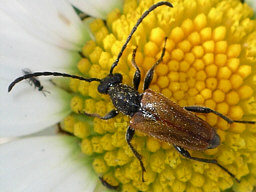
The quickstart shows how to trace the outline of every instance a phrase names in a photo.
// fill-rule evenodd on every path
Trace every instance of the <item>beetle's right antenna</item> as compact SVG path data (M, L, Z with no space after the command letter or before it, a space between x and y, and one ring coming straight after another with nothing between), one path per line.
M100 81L102 80L95 78L89 78L89 79L74 75L66 74L67 73L51 72L36 72L34 73L30 73L23 76L19 77L12 82L9 86L8 88L8 92L10 92L15 85L16 84L21 81L27 79L34 77L43 76L52 76L67 77L75 79L77 79L88 82L97 81L101 82Z
M151 6L148 10L143 13L141 17L140 17L130 33L127 39L118 55L116 60L112 65L110 70L110 74L112 74L114 69L117 65L121 56L122 56L123 52L124 51L132 36L137 29L140 24L147 15L156 8L160 6L165 5L170 7L174 7L173 6L170 2L164 1L160 2L159 2Z

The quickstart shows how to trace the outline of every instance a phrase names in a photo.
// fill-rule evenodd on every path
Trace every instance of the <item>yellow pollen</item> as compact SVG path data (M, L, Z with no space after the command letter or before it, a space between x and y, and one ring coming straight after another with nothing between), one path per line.
M156 45L158 44L154 44L156 43L149 41L151 42L149 42L145 45L144 50L145 55L153 57L156 55L159 50L158 46Z
M199 44L201 40L200 39L200 34L198 32L195 32L191 33L188 37L188 39L193 46L194 44L194 46Z
M227 54L229 58L233 57L234 58L239 56L241 51L241 45L237 44L232 44L234 45L230 45L228 48Z
M95 158L93 162L93 167L96 173L101 174L106 173L108 170L109 169L103 159L99 158Z
M184 37L184 33L183 30L179 27L174 28L171 32L171 33L169 37L170 39L174 40L175 43L177 43L181 41L181 39L182 41Z
M184 52L180 49L174 49L171 54L171 58L174 60L181 61L184 57Z
M185 41L181 41L178 45L178 48L182 50L184 52L188 52L189 51L191 47L191 43L187 40L183 40Z
M199 31L200 30L206 26L207 22L207 18L206 18L205 14L199 14L199 16L198 14L194 20L195 29Z
M205 28L200 31L200 36L202 41L205 42L203 41L207 41L211 39L212 35L212 28L208 27ZM206 42L204 43L202 44L204 45L206 43L208 43Z
M226 28L224 26L220 26L216 28L213 30L213 40L218 41L220 41L224 39L226 35Z
M91 141L88 139L83 139L81 143L81 149L84 154L88 155L92 155L93 153L92 144L91 146Z
M72 111L76 112L77 113L82 111L83 109L83 99L77 96L76 96L72 98L70 103Z
M215 45L213 40L210 40L203 43L204 52L205 51L207 53L213 53L215 49Z
M154 75L149 88L162 94L182 107L195 105L208 107L234 120L256 120L256 106L255 87L256 83L255 66L256 58L255 21L252 17L253 11L246 3L242 4L239 0L190 0L178 1L174 0L172 9L162 6L157 8L146 17L138 27L123 53L113 73L121 73L123 77L122 83L132 87L134 74L136 70L132 64L133 50L137 47L135 62L141 71L141 79L138 91L142 94L144 79L147 73L161 56L165 38L167 37L165 54L162 61L155 68ZM96 174L113 186L120 185L120 191L128 192L147 191L197 192L220 191L252 192L256 185L256 152L255 125L236 123L231 124L213 113L194 113L199 117L211 125L220 137L220 145L215 148L202 151L188 151L192 156L207 159L214 159L237 178L242 181L239 183L219 167L215 165L191 160L184 157L175 150L171 141L167 143L136 130L131 142L134 148L141 156L146 169L144 174L145 182L142 182L142 172L140 164L127 144L126 137L126 131L132 117L128 117L120 112L116 117L108 120L102 120L96 117L89 117L80 113L84 112L103 116L115 108L109 96L98 93L99 81L88 82L70 79L69 86L72 97L69 102L71 113L59 124L63 130L81 139L81 152L90 157L92 166ZM90 78L104 79L108 74L111 67L138 18L156 1L140 0L125 0L122 10L115 9L107 15L106 21L94 18L89 26L94 40L87 41L81 49L82 57L77 63L77 69L75 74Z

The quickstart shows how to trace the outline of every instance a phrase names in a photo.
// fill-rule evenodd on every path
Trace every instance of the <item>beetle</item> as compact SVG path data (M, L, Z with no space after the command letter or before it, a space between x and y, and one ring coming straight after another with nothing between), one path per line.
M10 92L14 85L25 79L41 76L59 76L73 78L88 82L96 81L100 82L97 89L99 93L109 95L112 102L115 108L104 116L82 112L82 114L106 120L113 118L120 112L126 115L130 116L131 120L126 132L126 139L127 143L140 164L142 171L142 180L144 183L144 173L146 170L142 161L142 157L136 150L131 143L131 141L135 133L135 130L141 131L147 135L157 138L159 141L163 141L173 145L176 150L183 156L189 159L206 163L215 164L237 181L238 183L240 181L231 172L220 164L214 159L208 159L191 156L188 150L199 151L204 151L208 149L212 149L218 147L221 143L220 138L215 129L206 122L194 114L193 112L204 113L213 113L223 119L228 123L242 123L255 124L255 121L246 121L232 120L220 113L209 108L200 106L192 106L182 107L173 102L165 97L160 93L155 92L149 89L150 84L153 78L154 70L157 65L161 63L165 54L166 38L162 52L160 57L147 73L144 80L143 93L139 93L138 89L141 77L140 71L135 61L137 48L133 49L132 60L132 64L136 70L133 79L133 87L127 85L122 83L122 75L119 73L113 73L114 68L116 67L126 47L137 28L146 16L157 7L165 5L171 8L173 7L171 3L162 1L153 5L146 11L142 15L138 20L120 51L115 61L111 66L109 74L104 79L92 78L86 78L70 74L55 72L38 72L27 74L16 79L9 85L8 91Z
M33 84L36 89L37 87L39 92L40 91L42 92L45 97L46 95L46 93L50 93L49 91L45 90L43 86L42 86L40 81L36 78L34 77L30 77L28 80L29 84L31 85ZM30 69L26 68L27 69L23 69L22 71L24 75L31 74L32 72Z

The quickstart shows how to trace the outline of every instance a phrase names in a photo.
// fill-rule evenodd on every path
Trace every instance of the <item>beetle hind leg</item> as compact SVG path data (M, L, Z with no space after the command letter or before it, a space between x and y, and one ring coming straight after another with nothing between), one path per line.
M196 157L192 157L188 151L178 146L174 145L173 145L176 150L183 156L189 159L190 159L201 162L214 164L221 168L223 170L227 173L239 183L240 183L240 180L237 179L234 174L233 174L228 170L217 162L217 160L213 159L205 159Z
M133 129L129 126L126 133L126 140L130 148L134 154L137 159L139 160L142 170L142 180L144 183L144 173L146 170L142 161L142 157L134 148L131 143L131 141L134 135L135 131L134 129Z
M187 106L183 108L189 111L201 113L213 113L218 116L225 120L226 122L230 124L234 123L251 124L256 124L256 121L253 121L233 120L218 112L211 109L207 107L197 106Z

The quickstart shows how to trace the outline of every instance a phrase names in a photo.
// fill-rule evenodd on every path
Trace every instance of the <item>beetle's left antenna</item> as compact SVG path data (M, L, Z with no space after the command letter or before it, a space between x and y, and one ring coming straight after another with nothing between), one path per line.
M66 73L52 72L34 72L36 73L32 73L24 75L20 77L19 77L12 82L9 86L8 88L8 92L10 92L15 85L19 82L23 80L28 79L33 77L44 76L52 76L67 77L75 79L77 79L88 82L97 81L101 82L100 81L102 80L95 78L84 78L79 76L67 74Z
M170 7L174 7L173 6L170 2L164 1L160 1L162 2L159 2L153 5L147 10L143 13L141 17L140 17L135 25L129 35L121 50L118 55L116 60L115 61L112 65L110 70L110 74L114 73L113 72L113 70L117 65L123 53L123 52L127 46L127 45L129 42L132 36L137 29L139 25L148 14L155 9L160 6L165 5Z

